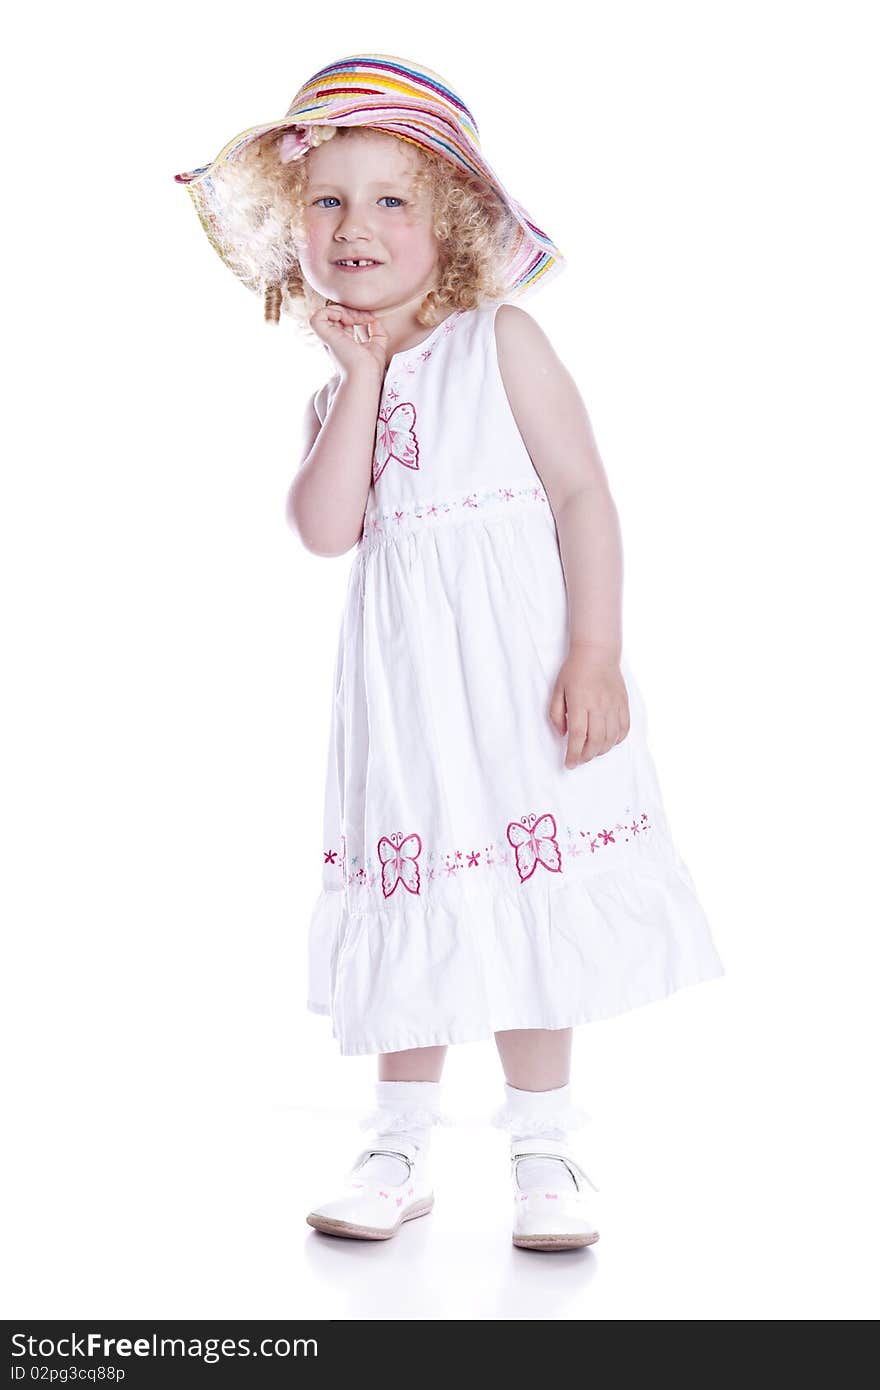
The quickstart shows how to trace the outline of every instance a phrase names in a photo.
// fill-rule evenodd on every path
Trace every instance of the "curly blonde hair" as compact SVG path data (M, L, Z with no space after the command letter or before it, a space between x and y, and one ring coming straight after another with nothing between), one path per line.
M253 142L214 173L214 194L223 211L225 232L222 247L216 247L227 264L250 289L263 295L266 322L279 322L282 311L292 316L300 331L313 343L321 342L308 325L311 315L326 302L303 278L295 242L303 239L310 150L299 159L283 164L277 148L284 131L276 131ZM507 247L516 233L516 218L498 194L482 180L471 177L434 152L408 142L417 154L417 166L411 177L414 196L430 200L434 235L438 243L438 284L425 295L416 313L417 322L430 329L448 313L505 297L502 271ZM330 138L354 138L364 129L391 139L400 138L368 127L310 126L309 141L314 146Z

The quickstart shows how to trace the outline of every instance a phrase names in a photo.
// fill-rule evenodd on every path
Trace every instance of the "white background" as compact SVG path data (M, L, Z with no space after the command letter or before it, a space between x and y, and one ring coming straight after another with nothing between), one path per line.
M876 1317L877 710L875 541L878 456L877 6L857 3L586 3L564 20L526 5L479 9L453 0L436 11L338 2L326 16L269 0L249 9L215 1L129 9L108 3L16 9L4 84L6 387L2 507L4 1052L10 1140L5 1146L5 1317L801 1319ZM601 1188L602 1238L591 1250L543 1257L510 1246L506 1138L487 1124L503 1083L492 1040L450 1049L444 1081L460 1124L435 1134L435 1212L377 1245L319 1236L303 1217L330 1194L363 1138L356 1119L372 1102L375 1058L341 1058L326 1019L305 1012L305 929L320 880L321 809L333 655L350 555L329 561L305 553L284 523L284 497L299 460L302 406L327 373L324 354L301 346L289 321L276 328L213 252L174 173L208 162L237 131L283 114L296 90L318 67L359 50L415 58L443 74L474 109L488 162L568 257L567 270L528 306L576 378L590 413L624 527L626 648L648 705L651 738L671 825L712 924L727 977L576 1033L572 1087L594 1122L576 1141Z

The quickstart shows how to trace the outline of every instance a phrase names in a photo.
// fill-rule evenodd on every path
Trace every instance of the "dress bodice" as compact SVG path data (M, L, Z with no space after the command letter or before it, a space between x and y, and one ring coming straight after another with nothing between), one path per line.
M365 513L362 547L441 525L456 524L506 508L536 507L549 512L549 500L523 441L509 403L499 367L494 327L497 302L474 309L454 311L418 345L394 354L389 361L382 388L376 428L371 482ZM328 387L327 409L339 379L335 377Z

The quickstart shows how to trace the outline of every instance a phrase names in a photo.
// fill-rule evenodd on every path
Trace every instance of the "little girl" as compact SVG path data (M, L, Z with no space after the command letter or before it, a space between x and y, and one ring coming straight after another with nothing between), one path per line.
M505 1077L504 1102L491 1119L509 1132L514 1244L548 1252L589 1244L599 1238L586 1175L569 1135L588 1118L569 1093L572 1026L617 1014L724 973L690 875L670 835L646 734L645 706L622 649L619 522L586 412L572 378L521 302L564 268L560 251L504 188L482 155L474 115L439 74L408 60L370 53L333 62L303 84L284 118L242 132L208 165L180 175L221 258L262 299L271 322L284 310L327 351L333 374L308 403L302 463L288 495L288 521L312 555L337 556L354 549L334 675L324 814L323 880L309 932L309 1010L329 1015L342 1055L378 1054L375 1107L361 1122L375 1133L340 1182L339 1192L307 1214L313 1228L341 1236L383 1240L434 1205L427 1160L432 1126L445 1121L440 1081L447 1045L494 1037Z

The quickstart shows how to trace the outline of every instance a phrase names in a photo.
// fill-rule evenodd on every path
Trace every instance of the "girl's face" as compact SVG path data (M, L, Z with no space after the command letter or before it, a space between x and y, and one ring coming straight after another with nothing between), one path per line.
M417 153L408 143L374 131L358 130L357 134L331 138L310 151L305 199L304 241L297 242L302 274L315 291L334 302L367 310L389 309L431 289L436 283L438 252L429 207L416 205L409 178L416 167ZM338 266L335 261L371 259L380 263L368 269L351 271Z

